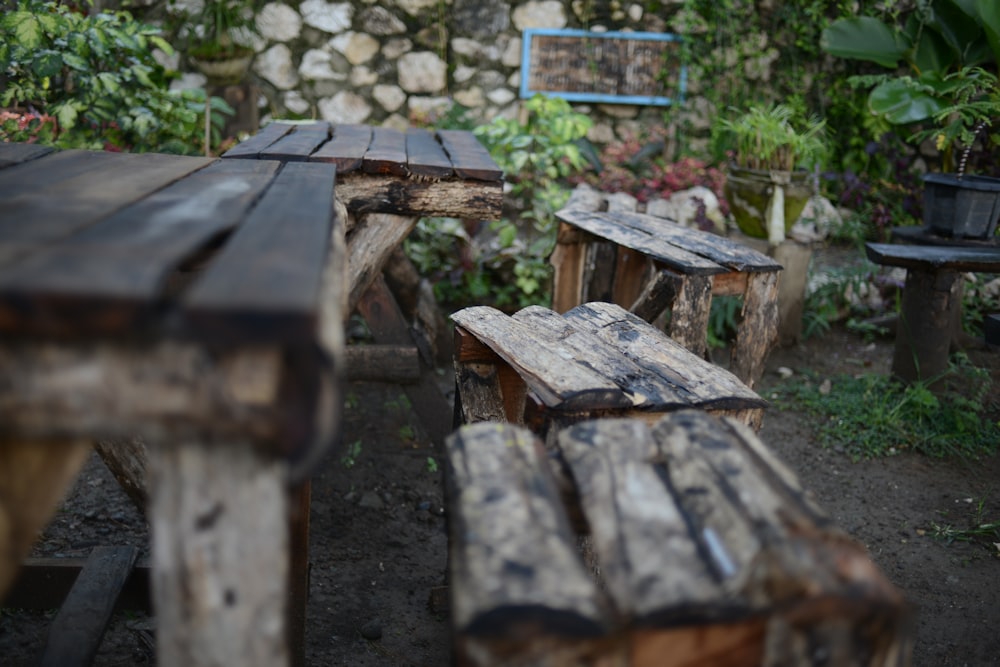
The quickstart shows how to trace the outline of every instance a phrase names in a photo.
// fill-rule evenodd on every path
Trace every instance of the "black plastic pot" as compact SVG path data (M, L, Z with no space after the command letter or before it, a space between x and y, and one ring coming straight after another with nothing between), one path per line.
M1000 215L1000 179L988 177L966 175L960 178L953 174L929 173L924 176L924 209L923 218L926 227L939 235L960 238L988 239L995 233Z

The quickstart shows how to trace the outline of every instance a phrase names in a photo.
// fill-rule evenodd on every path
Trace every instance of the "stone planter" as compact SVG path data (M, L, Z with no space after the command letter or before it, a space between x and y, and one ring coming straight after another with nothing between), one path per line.
M238 84L242 81L248 70L254 54L250 54L218 59L202 59L190 57L192 65L207 78L210 86L225 86Z
M755 170L729 166L725 188L725 195L737 224L744 234L757 238L766 238L772 243L780 243L798 218L812 193L808 172L803 171Z
M1000 215L1000 179L990 177L966 175L960 178L954 174L930 173L924 176L924 206L923 219L926 227L937 234L956 238L987 239L995 233Z

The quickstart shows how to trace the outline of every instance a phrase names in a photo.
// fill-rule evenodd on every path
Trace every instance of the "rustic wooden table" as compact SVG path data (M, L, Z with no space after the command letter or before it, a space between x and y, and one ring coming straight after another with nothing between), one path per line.
M0 596L85 458L93 440L120 441L139 436L148 444L149 500L158 665L281 665L290 662L288 620L291 482L302 477L338 435L345 293L348 287L343 225L334 208L335 166L47 149L30 145L0 144L0 445Z
M362 125L332 125L326 122L294 124L276 122L264 127L258 134L227 152L223 158L321 162L335 164L338 172L337 197L348 211L346 226L351 282L347 310L361 314L372 332L376 345L352 346L348 349L348 373L359 379L399 381L403 362L409 358L422 367L409 377L403 377L405 389L432 440L440 445L452 430L452 404L445 400L429 371L434 359L450 359L450 349L430 351L448 344L444 320L434 321L438 309L414 307L420 301L414 284L418 277L415 270L397 279L391 291L382 278L383 269L396 271L398 276L409 263L400 247L420 217L447 217L490 221L500 217L503 195L503 173L470 131L410 129L406 131Z

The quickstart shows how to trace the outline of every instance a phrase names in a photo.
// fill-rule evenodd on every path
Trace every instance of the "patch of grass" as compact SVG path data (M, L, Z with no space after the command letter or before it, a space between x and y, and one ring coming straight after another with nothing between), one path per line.
M820 382L815 376L806 376L805 381L788 381L776 390L777 405L801 409L817 417L816 432L822 444L843 451L854 461L891 455L909 450L937 458L955 456L973 459L996 452L1000 443L1000 422L988 416L996 406L989 405L991 379L985 370L972 366L960 355L944 379L946 389L936 394L924 382L904 386L886 375L870 374L861 376L839 375Z
M967 528L960 528L947 524L931 523L931 536L948 544L958 541L980 544L996 555L1000 555L1000 521L990 521L986 520L985 500L981 499L977 504Z

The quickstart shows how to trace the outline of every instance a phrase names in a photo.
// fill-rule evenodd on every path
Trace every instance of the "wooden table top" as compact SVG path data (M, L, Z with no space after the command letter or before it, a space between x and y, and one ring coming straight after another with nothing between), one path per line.
M316 340L321 282L336 219L334 208L334 164L285 164L275 161L226 160L153 154L129 154L72 150L59 151L25 144L0 144L0 334L72 339L123 335L192 339L209 343L301 344Z
M403 131L391 128L352 124L334 125L323 121L303 124L275 122L266 126L257 134L228 151L222 158L277 160L284 162L308 161L335 164L338 171L338 195L352 213L376 212L404 215L494 219L499 218L502 204L503 172L471 132L458 130L430 130L414 128Z

